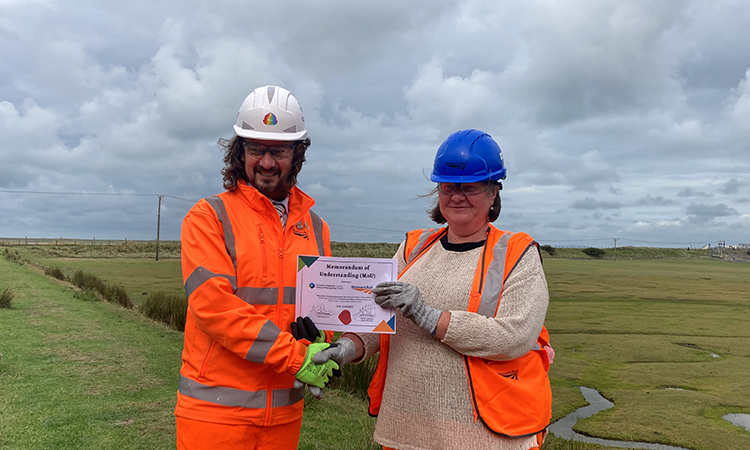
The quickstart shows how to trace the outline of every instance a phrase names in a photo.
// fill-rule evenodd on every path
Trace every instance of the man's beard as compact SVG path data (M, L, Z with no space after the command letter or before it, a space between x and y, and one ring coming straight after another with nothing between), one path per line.
M294 184L293 185L291 173L284 177L279 177L271 181L265 180L255 173L250 183L260 192L266 196L275 200L282 200L287 197Z

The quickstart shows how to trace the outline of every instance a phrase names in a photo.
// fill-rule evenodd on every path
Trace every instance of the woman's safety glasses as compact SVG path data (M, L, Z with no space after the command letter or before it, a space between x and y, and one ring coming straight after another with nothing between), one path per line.
M451 195L458 189L466 196L472 196L486 191L489 184L480 182L474 183L438 183L438 192L447 195Z
M262 158L267 151L274 160L280 160L285 159L292 155L295 146L294 144L288 145L265 146L254 142L247 142L243 142L245 154L253 158L258 159Z

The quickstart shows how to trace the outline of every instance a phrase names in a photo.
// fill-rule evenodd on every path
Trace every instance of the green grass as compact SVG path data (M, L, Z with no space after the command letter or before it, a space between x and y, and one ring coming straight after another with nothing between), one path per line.
M617 406L578 423L575 431L596 437L663 443L698 449L750 448L750 434L720 418L728 412L750 413L750 380L746 375L750 366L750 296L750 265L712 260L570 261L546 259L545 268L552 298L546 321L557 356L550 372L553 385L553 416L559 419L583 401L576 387L581 385L596 388Z
M709 250L698 249L674 248L663 248L641 247L623 246L625 247L609 248L602 248L606 252L600 259L610 259L627 260L636 259L640 260L645 259L689 259L708 258ZM542 254L545 260L552 258L555 259L592 259L592 257L584 253L585 248L569 248L555 247L552 255L542 249Z
M18 258L26 258L46 268L55 267L67 278L71 280L78 270L94 275L111 286L122 286L134 305L140 306L149 294L160 292L185 295L178 252L175 258L160 257L160 261L155 261L152 256L137 258L141 254L139 245L132 244L133 253L125 253L126 247L117 252L117 246L19 246L12 249L11 254L18 252Z
M85 302L75 297L71 289L26 267L0 259L0 285L8 285L17 291L14 309L0 311L0 392L0 447L11 449L71 449L76 448L121 449L172 448L175 444L173 411L179 371L182 334L154 322L133 311L105 302Z
M750 413L750 295L750 264L731 263L709 258L703 253L678 249L635 249L629 259L625 248L618 248L618 258L591 259L578 249L556 249L556 257L544 257L551 299L546 321L557 356L550 372L553 388L553 418L558 419L586 403L577 386L594 387L617 406L578 423L575 431L596 437L664 443L699 450L750 447L750 433L721 419L726 412ZM171 448L174 434L172 414L182 342L180 334L114 305L77 298L62 283L0 258L0 285L15 290L14 309L0 311L0 390L0 440L14 435L13 448L87 448L88 438L76 429L92 419L94 434L103 434L104 448L120 448L107 443L155 439L146 444L123 448ZM327 390L322 401L312 400L306 406L300 449L370 448L374 420L366 415L366 403L350 385ZM42 265L58 267L68 276L82 268L110 283L123 285L129 293L168 291L164 286L174 286L174 293L183 295L178 259L166 260L56 256L26 247L10 249L13 261L31 260ZM171 374L160 382L171 385L159 400L145 396L123 403L133 385L156 378L150 364L142 376L135 366L127 366L126 375L113 375L126 358L110 357L112 352L142 361L152 351ZM347 256L391 257L398 246L334 243L334 255ZM604 447L549 438L543 450L592 450ZM154 338L154 331L176 337L169 345L149 346L144 342ZM96 422L88 410L133 412ZM90 390L108 394L105 403L80 406L88 402L103 400L103 396L86 394ZM137 326L140 339L117 333ZM20 435L41 436L20 447ZM118 326L104 325L106 315L118 318ZM66 399L65 405L45 400L50 395ZM65 433L53 427L59 420L66 425ZM54 385L61 385L62 395L49 392ZM128 348L108 347L113 339ZM140 428L136 438L124 429ZM94 318L88 310L100 311L103 317ZM79 414L87 418L77 423L72 416ZM581 257L565 256L568 251L577 251ZM98 388L84 390L78 387L98 384ZM74 407L70 416L60 409ZM29 397L32 408L19 399ZM62 436L53 442L52 434Z

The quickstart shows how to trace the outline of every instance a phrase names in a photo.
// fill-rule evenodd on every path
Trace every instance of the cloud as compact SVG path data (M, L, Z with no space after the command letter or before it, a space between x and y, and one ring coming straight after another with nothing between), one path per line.
M688 198L697 197L711 197L714 195L701 191L697 191L689 187L682 190L677 193L678 197Z
M745 239L736 216L699 208L699 200L721 195L727 212L747 203L748 143L750 139L750 35L746 31L750 10L741 2L628 2L576 0L564 4L545 1L493 2L488 0L380 1L365 4L341 1L267 3L262 8L232 0L185 4L136 0L132 2L3 2L0 11L0 189L60 192L163 193L192 201L221 191L222 152L216 147L217 138L230 136L239 105L253 87L271 83L288 87L302 103L312 143L299 182L316 200L315 210L331 223L334 240L401 241L404 230L432 226L424 211L431 200L419 198L435 186L428 179L436 149L449 134L461 128L478 128L491 134L502 147L508 171L499 225L553 240L583 240L617 235L670 242ZM117 234L131 238L153 238L156 197L91 198L0 193L0 235ZM167 198L169 209L162 221L162 238L179 238L180 220L191 203ZM673 217L684 207L689 219Z
M673 200L667 199L661 196L653 196L649 194L644 197L638 199L637 204L645 206L665 206L672 205L675 203Z
M607 209L619 209L624 206L619 202L609 201L601 201L590 197L586 197L585 199L575 201L571 206L571 208L576 209L588 210Z
M732 178L724 184L718 191L725 194L735 194L739 192L743 188L748 184L743 180L739 181L735 178Z
M706 224L719 217L731 216L739 214L737 210L722 203L718 204L692 204L687 207L686 210L687 217L689 222L695 224Z

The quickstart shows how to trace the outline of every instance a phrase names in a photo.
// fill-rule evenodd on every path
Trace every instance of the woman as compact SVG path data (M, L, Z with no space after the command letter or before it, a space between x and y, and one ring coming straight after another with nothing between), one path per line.
M447 223L447 228L411 231L398 250L399 281L382 283L373 290L375 301L383 308L398 308L395 336L346 333L337 341L338 345L316 354L315 363L331 358L341 365L353 361L358 362L380 351L380 360L370 388L370 413L378 416L374 439L386 449L534 449L541 446L551 414L551 395L548 376L548 337L543 325L548 303L548 291L536 243L526 234L501 231L489 224L499 216L501 182L506 173L500 148L489 135L477 130L463 130L450 135L438 150L430 180L437 182L437 201L429 215L438 224Z

